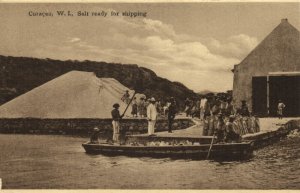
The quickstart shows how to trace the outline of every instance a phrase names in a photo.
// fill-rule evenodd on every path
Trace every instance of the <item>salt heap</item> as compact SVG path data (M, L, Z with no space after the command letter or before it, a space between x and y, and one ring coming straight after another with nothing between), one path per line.
M120 103L120 113L122 114L127 106L121 99L126 90L129 90L129 94L132 96L134 91L129 89L113 78L97 78L93 72L71 71L36 88L0 106L0 118L81 118L111 118L111 110L113 109L112 105L115 103ZM125 115L125 116L130 116L131 108L129 107Z

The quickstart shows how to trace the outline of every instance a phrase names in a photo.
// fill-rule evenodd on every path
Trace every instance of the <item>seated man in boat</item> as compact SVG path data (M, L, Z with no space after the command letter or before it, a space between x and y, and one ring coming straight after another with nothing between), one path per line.
M117 143L119 142L120 130L120 125L119 121L121 120L124 115L120 115L119 109L120 105L117 103L116 102L113 106L114 109L111 112L112 118L113 122L112 120L113 130L113 142L117 142Z
M233 123L235 119L235 118L232 114L229 118L229 120L226 124L226 128L225 132L226 130L225 137L225 142L240 142L241 140L241 136L235 132L233 127L234 127Z
M93 144L98 144L99 142L99 138L98 140L99 136L99 133L100 131L98 127L95 127L93 130L93 132L90 138L90 143Z

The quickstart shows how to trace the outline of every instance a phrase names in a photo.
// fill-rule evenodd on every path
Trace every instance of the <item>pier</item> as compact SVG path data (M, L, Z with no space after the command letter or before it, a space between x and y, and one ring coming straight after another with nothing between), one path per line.
M243 135L242 138L243 140L247 141L249 140L254 141L254 147L259 148L265 146L274 142L286 136L291 130L300 128L300 117L295 118L285 118L281 119L275 118L259 118L260 124L260 132ZM176 137L189 138L202 137L202 132L203 126L200 120L194 119L193 120L196 124L186 129L177 130L173 130L172 134L167 132L169 131L156 132L157 137ZM141 136L145 136L148 134L141 134Z

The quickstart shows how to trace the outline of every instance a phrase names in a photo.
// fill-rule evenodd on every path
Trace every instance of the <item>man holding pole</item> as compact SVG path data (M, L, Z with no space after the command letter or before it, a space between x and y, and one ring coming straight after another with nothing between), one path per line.
M150 103L147 108L147 112L148 126L148 132L149 136L153 136L154 134L156 121L157 119L157 112L155 103L155 99L153 96L150 100Z
M114 109L113 109L111 113L112 117L113 133L113 142L117 142L117 143L119 142L120 128L120 124L119 122L121 118L122 120L123 115L120 115L119 109L120 105L117 103L116 102L113 106Z

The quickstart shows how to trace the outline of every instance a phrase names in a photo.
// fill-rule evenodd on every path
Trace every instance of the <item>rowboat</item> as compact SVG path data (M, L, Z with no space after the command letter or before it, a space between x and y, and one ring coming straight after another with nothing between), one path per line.
M211 136L195 137L162 137L154 136L156 137L146 136L126 136L124 140L119 144L113 144L103 143L93 144L89 142L83 143L82 145L85 150L87 154L99 154L113 156L119 155L123 155L133 157L139 156L152 157L160 157L183 158L206 158L209 151L211 144L212 138ZM239 159L243 159L248 158L252 155L253 151L253 141L244 141L237 143L214 143L211 148L210 155L209 159L220 159L224 160Z

